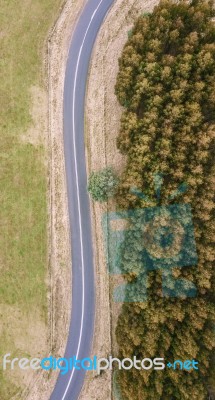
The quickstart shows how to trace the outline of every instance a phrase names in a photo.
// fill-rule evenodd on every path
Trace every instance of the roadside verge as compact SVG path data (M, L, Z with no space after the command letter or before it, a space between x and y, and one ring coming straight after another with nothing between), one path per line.
M114 93L114 89L118 68L118 59L127 40L128 33L137 17L143 12L150 12L159 0L117 0L108 14L97 37L92 57L88 80L88 85L86 97L86 125L85 140L87 151L88 173L102 169L108 166L112 166L116 172L121 173L125 164L125 158L121 155L116 146L116 139L119 132L122 109ZM108 205L104 204L91 202L91 214L93 229L94 252L96 275L96 322L92 355L96 355L100 358L116 354L117 346L114 334L118 316L121 308L121 304L113 304L111 300L113 286L116 282L115 278L109 279L105 256L104 235L102 228L102 217L105 212L113 210L115 206L113 201L109 201ZM112 395L110 370L98 376L90 371L87 375L80 400L95 400L99 399L110 400Z

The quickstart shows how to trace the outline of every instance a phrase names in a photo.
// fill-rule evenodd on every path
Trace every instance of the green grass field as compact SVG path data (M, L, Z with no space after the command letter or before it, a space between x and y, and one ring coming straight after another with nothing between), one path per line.
M0 64L1 77L0 84L0 115L1 135L0 158L1 167L0 172L0 219L1 223L0 242L0 361L3 354L10 352L16 355L20 350L16 339L17 331L8 321L8 307L11 314L20 313L20 327L27 322L37 308L37 315L45 324L47 312L47 287L45 281L47 274L47 182L46 151L43 145L33 145L21 139L32 123L30 111L32 98L30 90L33 86L42 87L45 75L43 60L47 35L58 14L62 0L4 0L1 5L0 24L1 57ZM8 400L22 389L22 383L13 381L0 371L0 399ZM23 330L22 334L30 346L31 338L27 337L27 333Z

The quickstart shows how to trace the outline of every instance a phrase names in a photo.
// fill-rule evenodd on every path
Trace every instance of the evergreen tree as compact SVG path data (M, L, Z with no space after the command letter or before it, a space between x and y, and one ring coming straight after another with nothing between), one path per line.
M109 198L113 196L116 190L118 184L118 180L116 175L112 169L112 168L108 167L98 172L94 172L90 175L89 179L88 190L91 195L92 196L93 200L103 202L107 201L108 199Z
M147 284L148 296L146 302L124 303L116 331L120 357L163 357L170 362L179 359L195 359L199 361L199 370L191 372L167 370L161 371L138 371L134 369L120 372L118 380L123 400L184 400L189 399L206 400L214 356L214 324L215 320L214 299L214 266L215 252L213 243L214 231L214 182L215 92L215 34L213 1L204 0L162 0L150 15L139 17L125 46L119 62L119 71L116 84L116 94L120 103L124 108L117 144L121 152L127 155L127 164L121 178L117 193L117 202L119 209L130 209L154 207L157 203L154 181L155 174L163 173L163 182L159 205L164 206L180 203L190 204L192 208L195 236L199 263L194 267L174 268L173 276L178 279L186 279L197 287L197 298L173 298L164 296L162 288L163 282L163 271L152 271L148 273ZM122 246L121 269L131 283L142 273L142 283L146 278L141 268L141 234L137 229L136 237L126 237ZM187 192L182 190L174 199L172 195L183 181L189 186ZM133 187L146 195L137 197L132 190ZM172 281L165 283L171 289ZM128 286L130 292L133 286Z

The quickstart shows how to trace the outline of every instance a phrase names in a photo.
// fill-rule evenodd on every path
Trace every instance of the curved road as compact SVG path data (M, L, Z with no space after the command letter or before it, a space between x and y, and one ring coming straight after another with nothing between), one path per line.
M87 192L87 182L84 139L84 117L85 95L89 64L95 39L106 14L114 0L88 0L86 5L80 17L73 36L69 52L65 79L64 96L64 144L69 212L71 235L72 259L72 313L68 341L65 354L66 359L75 356L79 360L90 356L91 346L94 328L95 301L94 284L94 271L90 214L89 200ZM64 375L59 375L55 388L51 396L51 400L77 400L84 382L85 370L73 370Z

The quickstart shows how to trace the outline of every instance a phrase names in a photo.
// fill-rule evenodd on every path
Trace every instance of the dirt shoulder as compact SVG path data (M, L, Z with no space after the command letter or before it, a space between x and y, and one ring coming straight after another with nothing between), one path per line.
M68 0L63 7L60 15L48 38L45 65L48 75L47 81L48 95L46 99L47 117L48 122L47 133L48 160L49 180L49 195L48 193L49 207L48 211L49 219L49 275L48 279L49 289L49 354L57 357L63 357L68 335L71 312L71 254L66 182L64 159L63 136L63 101L64 81L67 58L71 37L78 17L85 3L85 0ZM49 374L41 370L32 381L28 388L27 400L46 400L50 395L56 382L57 374L53 372Z
M71 310L71 253L64 158L63 139L63 101L64 79L69 45L76 21L86 0L68 0L63 7L61 14L49 37L47 58L48 78L47 84L48 88L47 109L49 124L48 128L49 168L50 173L49 180L49 274L50 294L49 298L50 354L61 357L64 353L68 333ZM122 169L125 161L116 148L116 137L118 133L120 124L121 109L114 94L114 88L116 76L118 69L118 58L127 39L127 34L135 19L141 12L150 10L158 0L117 0L107 17L98 36L94 50L91 64L86 101L86 137L88 172L112 165L119 173ZM100 357L106 357L114 353L116 346L113 334L120 309L110 303L110 286L109 277L106 266L102 226L101 222L104 211L112 210L114 206L111 202L107 205L91 204L96 275L96 320L94 341L92 353ZM98 377L89 372L80 399L89 400L111 399L111 374L107 372ZM40 371L29 387L27 400L48 399L56 382L57 377L55 373L49 374Z
M88 164L88 173L98 170L111 165L119 174L125 164L125 159L116 148L116 138L119 131L122 109L118 103L114 93L114 89L118 67L118 60L128 36L128 32L131 28L136 18L143 12L150 12L159 0L117 0L105 20L97 38L91 62L86 99L86 140ZM101 357L106 357L115 353L117 349L114 333L120 309L120 305L113 304L111 300L114 280L109 280L105 258L104 235L102 227L102 218L105 212L114 210L114 204L110 201L108 205L102 205L98 203L91 203L91 210L93 229L96 276L96 320L94 340L92 354ZM111 384L111 375L109 371L99 376L88 374L83 391L80 397L81 400L110 400L112 391Z

